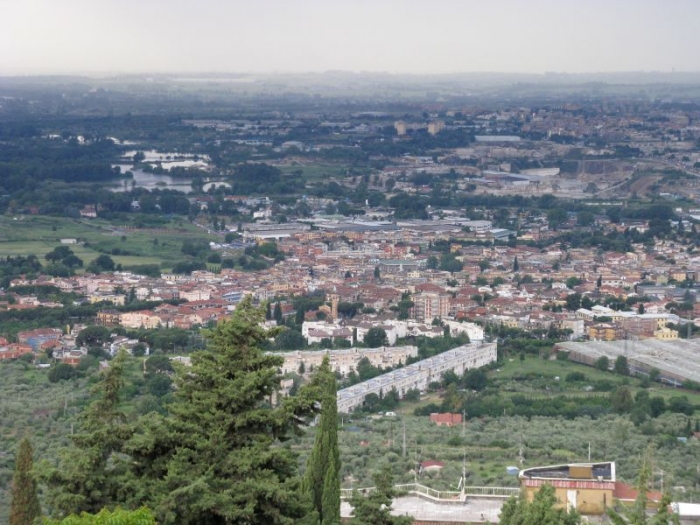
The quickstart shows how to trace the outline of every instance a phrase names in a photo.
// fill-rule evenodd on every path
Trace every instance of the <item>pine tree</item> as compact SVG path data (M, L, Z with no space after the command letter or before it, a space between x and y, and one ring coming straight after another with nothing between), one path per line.
M387 464L382 470L374 473L373 478L375 488L366 495L361 494L355 491L350 501L353 508L353 517L350 522L353 525L410 525L414 521L412 517L404 516L393 516L390 514L392 502L396 494L393 484L393 479L390 468Z
M331 369L329 359L326 354L312 381L312 385L320 389L320 395L322 408L318 426L316 432L315 443L307 462L304 483L305 489L309 491L320 525L336 525L340 523L340 460L337 431L338 418L337 409L337 388L335 375Z
M63 520L47 520L43 525L111 525L115 524L124 525L156 525L155 517L151 511L145 507L134 511L119 509L112 511L105 509L96 514L83 513L79 516L73 515Z
M557 501L555 490L551 484L544 484L535 495L533 501L529 502L523 491L518 498L512 497L503 505L499 518L499 525L521 525L525 524L540 525L577 525L581 523L581 518L577 511L568 511L562 508L555 508Z
M271 303L268 301L266 304L266 305L265 319L268 321L272 320L272 312Z
M301 430L316 411L317 397L313 388L301 387L296 396L284 398L278 407L270 407L270 397L279 389L280 377L277 372L283 361L281 357L264 353L261 348L274 333L263 329L264 308L254 308L250 297L246 297L238 306L229 320L223 321L207 334L208 344L207 351L193 352L191 366L177 373L175 399L169 406L170 415L162 418L149 417L148 425L132 443L132 461L141 467L135 484L141 487L143 499L132 504L146 504L155 510L160 524L197 525L222 524L271 525L291 523L309 514L309 501L303 495L296 457L289 448L279 445Z
M648 509L648 497L647 492L649 479L651 475L651 461L652 455L650 447L644 455L641 466L636 487L638 491L638 495L634 503L631 507L624 507L619 510L611 508L606 509L608 516L614 525L658 525L679 524L679 518L677 514L672 514L668 510L671 500L668 493L664 494L659 504L659 510L650 520L647 513Z
M519 265L518 261L517 256L514 257L513 266L513 272L518 272L519 270Z
M32 525L35 519L41 516L41 510L37 493L37 485L32 473L33 461L33 451L32 446L28 438L25 438L20 442L16 458L11 494L11 507L10 512L9 525Z
M41 479L49 488L49 500L54 508L64 515L86 512L98 512L104 507L120 503L124 496L123 478L129 467L123 452L125 444L133 433L133 428L126 420L126 416L120 409L120 397L124 384L124 366L127 355L123 351L111 361L100 382L93 387L92 394L96 399L80 416L81 420L78 433L71 437L74 446L62 452L59 467L47 468L41 472Z

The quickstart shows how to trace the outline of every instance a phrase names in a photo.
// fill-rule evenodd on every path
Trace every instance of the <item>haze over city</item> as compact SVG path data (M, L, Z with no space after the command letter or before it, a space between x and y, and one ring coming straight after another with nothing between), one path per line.
M17 525L328 525L583 524L700 525L700 122L700 0L0 0L0 524Z
M313 72L336 70L428 74L463 72L504 72L511 73L647 71L699 71L700 4L692 0L655 1L593 0L587 2L542 0L500 0L495 2L440 0L430 2L406 0L335 2L266 0L257 2L202 0L149 1L111 0L56 2L45 0L32 0L24 2L4 2L0 26L0 74L19 74L173 72Z

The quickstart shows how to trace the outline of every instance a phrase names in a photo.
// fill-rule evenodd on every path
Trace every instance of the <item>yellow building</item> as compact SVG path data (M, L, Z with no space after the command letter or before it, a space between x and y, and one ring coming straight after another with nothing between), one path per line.
M407 131L407 127L405 122L401 121L396 121L394 124L395 129L398 136L401 136L406 135Z
M616 487L615 462L602 462L600 463L588 463L568 464L533 468L522 470L519 475L521 488L530 502L543 484L550 484L554 486L559 505L568 509L575 509L580 513L586 515L601 515L605 513L607 507L613 504Z
M624 339L625 335L623 328L616 325L604 323L601 323L590 326L588 329L588 335L590 340L605 341L612 341L620 339Z
M444 129L445 129L445 122L441 120L435 120L437 121L430 122L428 125L428 133L432 135L435 135Z
M679 332L675 330L664 327L657 330L653 332L654 338L662 340L674 340L679 338Z

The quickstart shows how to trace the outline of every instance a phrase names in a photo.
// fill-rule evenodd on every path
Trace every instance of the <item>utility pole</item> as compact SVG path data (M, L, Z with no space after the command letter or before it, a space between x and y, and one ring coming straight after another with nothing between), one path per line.
M406 430L405 419L403 422L403 434L402 453L402 458L404 458L405 460L406 454Z
M466 501L465 491L466 481L466 448L463 452L462 478L461 479L461 499L463 502Z

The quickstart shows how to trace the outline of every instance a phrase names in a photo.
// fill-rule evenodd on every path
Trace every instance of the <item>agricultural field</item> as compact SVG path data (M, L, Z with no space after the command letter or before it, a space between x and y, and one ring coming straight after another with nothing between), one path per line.
M696 472L692 458L700 452L700 442L692 439L684 443L676 439L687 434L688 425L697 426L697 417L667 412L636 427L628 416L609 413L596 418L584 417L503 416L470 418L462 425L451 428L434 426L427 416L415 416L414 412L429 405L441 405L445 391L427 393L415 402L404 401L395 409L396 417L362 414L349 415L352 421L344 420L340 436L345 487L369 486L371 470L384 460L390 463L398 480L409 483L418 475L420 482L438 489L454 491L465 463L467 470L467 485L515 486L518 480L506 474L506 466L526 467L588 460L589 447L592 461L614 460L618 462L618 473L622 480L633 482L639 467L639 460L650 445L654 451L658 468L656 483L661 484L662 470L665 484L672 483L680 491L700 493L700 475ZM606 398L612 394L585 388L590 384L610 383L612 391L620 386L627 386L634 397L641 390L668 400L675 396L686 396L696 408L700 407L700 395L694 392L653 384L648 386L638 379L599 370L575 363L528 356L525 360L511 359L489 373L489 392L496 391L499 397L525 396L530 399L557 397L593 396ZM427 459L446 463L440 472L418 474L414 465ZM584 375L586 380L566 381L571 374ZM403 454L403 431L406 427L406 455Z
M123 225L113 224L101 219L78 219L19 215L21 216L0 216L0 256L36 255L40 258L61 244L60 239L78 239L78 244L68 245L86 266L103 252L110 255L115 263L125 266L147 264L157 264L168 270L175 261L187 258L181 253L182 241L188 239L216 239L185 219L179 218L152 225L152 227L135 227L132 221Z
M297 162L291 163L287 162L281 165L275 165L285 174L289 174L298 170L302 170L302 176L307 182L326 181L333 177L342 177L349 171L345 165L333 163Z
M371 486L370 474L383 461L391 464L398 482L412 482L416 475L420 482L437 489L455 490L465 463L468 485L517 486L517 479L506 474L506 466L527 467L588 460L589 443L592 461L613 460L618 462L618 473L622 480L633 482L639 467L639 461L649 444L653 444L657 466L666 473L665 482L696 493L700 480L694 468L700 449L700 442L694 439L682 444L674 435L682 432L686 424L686 417L678 414L665 414L654 421L655 436L644 435L625 416L611 415L595 420L587 418L568 419L545 417L516 417L482 418L467 421L465 425L451 428L432 425L427 416L414 416L403 413L395 417L373 417L346 422L340 432L342 470L345 488ZM425 460L441 461L446 465L440 472L419 474L414 466ZM403 425L406 429L406 456L403 455ZM310 447L309 443L299 444L300 450Z
M684 390L656 383L647 386L638 378L621 376L577 363L553 359L546 360L528 355L523 362L516 358L510 358L498 369L489 372L489 377L493 385L497 386L501 395L526 394L530 397L549 397L561 395L572 396L589 396L600 395L601 391L590 390L591 386L598 385L602 382L608 382L613 389L623 385L628 386L633 396L641 390L646 390L651 395L660 396L667 400L674 396L683 395L689 398L691 403L700 407L700 393L688 390ZM567 376L572 373L579 373L585 376L585 380L567 381Z

